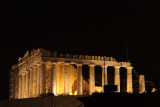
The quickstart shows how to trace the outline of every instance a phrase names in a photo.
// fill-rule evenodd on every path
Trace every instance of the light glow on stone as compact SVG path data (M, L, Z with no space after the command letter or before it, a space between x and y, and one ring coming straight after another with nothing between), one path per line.
M95 88L95 92L99 92L98 93L102 92L102 87L100 87L96 86Z
M77 89L74 93L74 95L77 95Z
M71 92L70 95L73 95Z

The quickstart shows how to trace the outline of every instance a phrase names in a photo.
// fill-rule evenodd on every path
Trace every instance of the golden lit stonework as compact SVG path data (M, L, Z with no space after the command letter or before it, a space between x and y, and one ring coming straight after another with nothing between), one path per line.
M127 69L127 87L126 91L129 93L133 93L132 74L132 68L133 68L130 62L119 62L115 60L115 59L111 57L101 56L77 55L65 54L58 54L57 52L53 52L53 53L47 50L42 49L39 49L35 50L30 51L32 52L27 51L23 58L19 58L19 63L12 66L11 73L11 84L10 82L11 91L10 89L11 94L10 98L15 99L28 98L37 97L46 94L50 93L54 93L54 95L90 95L95 92L100 92L98 93L104 92L103 87L104 85L108 85L107 67L111 66L114 67L115 71L114 76L114 85L117 85L117 91L115 92L120 92L120 68L123 67ZM95 83L95 66L99 66L102 67L102 74L101 78L102 82L101 86L96 86ZM89 68L89 79L87 80L83 78L82 72L86 72L81 70L83 65L87 65ZM140 93L143 93L145 90L145 84L144 77L145 76L141 75L139 81ZM105 62L105 67L104 64L104 60Z

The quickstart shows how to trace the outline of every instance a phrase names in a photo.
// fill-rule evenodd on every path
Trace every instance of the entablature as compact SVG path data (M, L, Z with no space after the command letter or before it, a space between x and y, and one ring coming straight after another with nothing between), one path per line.
M49 61L53 62L57 62L61 63L66 62L70 62L72 64L76 64L80 63L84 65L88 65L93 64L97 66L104 66L104 61L102 60L93 60L83 59L79 59L65 58L61 58L47 57L42 57L42 61L45 62ZM110 61L105 61L105 65L108 66L116 66L127 67L131 67L131 63L129 62L124 62Z
M27 51L23 58L19 58L19 62L18 66L21 73L22 73L30 69L39 64L43 64L42 63L50 61L51 62L65 63L68 62L71 64L77 64L81 63L83 65L88 65L92 64L96 66L104 66L104 60L105 62L105 66L118 66L127 68L128 67L132 67L131 63L129 62L120 62L116 61L116 59L112 57L100 56L81 55L64 54L60 53L59 55L56 51L52 53L50 51L42 49L38 49L36 50L32 50L29 54L29 51Z

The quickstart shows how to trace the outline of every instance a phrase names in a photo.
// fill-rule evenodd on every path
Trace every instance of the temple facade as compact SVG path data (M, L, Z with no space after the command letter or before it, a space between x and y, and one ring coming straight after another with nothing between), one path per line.
M10 98L13 99L31 98L36 97L50 93L52 93L55 95L82 95L86 94L90 95L95 92L104 92L103 87L104 85L108 85L108 82L107 67L111 66L114 67L114 85L117 85L117 91L115 92L121 92L120 81L120 69L121 67L125 68L127 73L126 78L127 76L126 83L126 92L131 93L133 93L133 79L132 81L133 68L132 64L129 62L119 62L114 59L116 58L111 57L101 56L79 55L63 54L46 50L39 48L41 49L32 50L31 52L27 51L24 57L18 59L19 63L12 66L11 70L10 71ZM95 83L95 66L99 66L102 68L101 83L102 81L101 86L96 86ZM145 90L145 82L144 75L139 75L139 81L138 79L139 87L139 93L143 93ZM82 70L82 65L87 65L89 68L89 77L88 81L83 78L82 72L86 72Z

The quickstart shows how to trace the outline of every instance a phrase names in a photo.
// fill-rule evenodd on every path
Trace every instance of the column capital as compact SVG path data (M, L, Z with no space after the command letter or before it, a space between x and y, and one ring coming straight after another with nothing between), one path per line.
M89 64L88 66L89 66L93 67L97 65L93 64Z
M59 62L55 61L53 62L51 63L53 64L57 64Z
M100 66L103 67L108 67L108 65L103 66L105 65Z
M70 63L68 62L66 62L62 64L66 65L70 65Z
M82 66L84 64L80 63L75 64L78 66Z
M27 74L24 73L20 75L24 76Z
M33 65L33 68L36 68L37 67L37 63L36 65Z
M130 66L128 67L126 67L126 69L130 69L130 70L134 68Z
M27 69L30 71L31 71L34 69L32 68Z
M29 70L24 71L27 73L29 73Z
M119 69L121 66L115 66L113 67Z
M144 77L144 75L139 75L139 77Z

